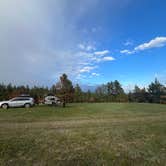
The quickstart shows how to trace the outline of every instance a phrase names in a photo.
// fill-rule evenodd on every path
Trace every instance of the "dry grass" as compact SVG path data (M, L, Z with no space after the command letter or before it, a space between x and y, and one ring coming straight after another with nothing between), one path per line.
M166 105L136 104L106 104L73 104L66 108L36 107L30 110L22 109L10 109L7 111L0 110L0 165L28 165L38 165L42 166L49 165L155 165L165 165L166 161Z

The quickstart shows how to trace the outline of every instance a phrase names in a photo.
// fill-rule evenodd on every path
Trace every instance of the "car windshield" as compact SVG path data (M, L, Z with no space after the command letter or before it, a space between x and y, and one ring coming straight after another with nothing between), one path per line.
M14 101L18 98L13 98L8 101Z

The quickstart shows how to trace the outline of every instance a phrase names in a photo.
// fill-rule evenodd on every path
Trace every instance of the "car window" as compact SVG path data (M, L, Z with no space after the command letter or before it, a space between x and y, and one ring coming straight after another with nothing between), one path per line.
M29 98L20 98L20 101L29 100L31 99Z
M12 102L15 101L20 101L31 100L28 98L15 98L11 100Z
M18 101L18 98L14 98L9 101Z

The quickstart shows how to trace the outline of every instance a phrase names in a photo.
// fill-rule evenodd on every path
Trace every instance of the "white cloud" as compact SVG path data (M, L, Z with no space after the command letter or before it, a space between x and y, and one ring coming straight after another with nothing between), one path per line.
M141 44L136 47L132 50L128 50L124 49L126 50L121 50L120 53L125 54L131 54L135 53L139 51L142 51L148 49L162 47L166 46L166 37L157 37L153 39L146 43Z
M105 56L107 57L103 57L102 61L112 61L116 59L110 56Z
M79 72L82 73L88 73L96 68L96 66L86 66L82 68L82 70L81 68Z
M128 42L127 40L124 44L124 46L129 46L133 45L133 42L128 40Z
M124 43L123 41L123 45L126 46L132 46L134 43L134 41L130 39L127 39Z
M144 43L134 48L135 51L141 51L147 49L159 47L162 47L166 45L166 37L157 37L155 38L150 41L146 43Z
M100 76L100 74L98 73L93 73L90 75L95 76Z
M93 46L91 44L90 46L89 44L86 48L87 51L92 51L97 49Z
M103 56L99 56L94 53L84 53L85 56L89 57L89 62L90 60L91 64L94 64L103 62L107 61L111 61L115 60L115 58L111 56L104 56L104 53Z
M120 53L125 54L133 54L135 52L128 50L121 50Z
M85 46L83 44L79 44L78 47L79 48L83 50L85 50Z
M84 51L88 51L87 52L96 50L95 46L91 44L78 44L78 48Z
M109 50L105 50L103 51L97 51L93 53L96 55L103 56L111 52Z

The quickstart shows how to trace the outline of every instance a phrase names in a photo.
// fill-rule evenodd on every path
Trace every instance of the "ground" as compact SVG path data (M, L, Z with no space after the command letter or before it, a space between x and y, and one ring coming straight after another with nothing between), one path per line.
M166 162L166 105L152 104L138 104L134 103L130 104L126 103L99 103L87 104L71 104L64 108L59 107L39 106L28 109L20 108L4 110L0 109L0 165L6 165L27 166L32 165L39 166L72 165L70 166L79 165L87 166L85 165L109 165L107 166L116 165L118 166L125 165L150 165L155 166L159 165L164 166Z

